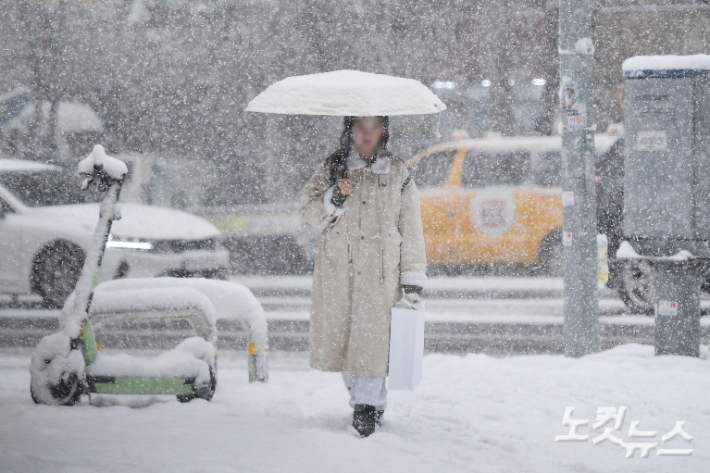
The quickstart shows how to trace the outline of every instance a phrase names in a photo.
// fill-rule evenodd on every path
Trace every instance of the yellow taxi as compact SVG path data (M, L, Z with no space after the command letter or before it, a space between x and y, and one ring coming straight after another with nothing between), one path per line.
M561 275L562 265L561 231L562 227L561 136L540 137L495 137L479 139L463 139L437 145L409 159L406 163L420 191L423 226L429 263L435 265L502 265L506 264L537 265L551 275ZM608 150L618 137L599 133L595 138L596 153L601 154Z

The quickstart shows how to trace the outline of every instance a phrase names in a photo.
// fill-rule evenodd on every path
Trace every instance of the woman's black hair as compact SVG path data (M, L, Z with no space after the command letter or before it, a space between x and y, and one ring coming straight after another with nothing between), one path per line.
M341 179L347 169L347 159L352 148L353 142L352 129L355 122L361 118L349 116L344 118L343 130L341 134L339 148L327 158L330 168L330 185L334 185L338 179ZM386 151L387 144L389 139L389 116L377 117L382 120L382 135L379 146L381 150Z

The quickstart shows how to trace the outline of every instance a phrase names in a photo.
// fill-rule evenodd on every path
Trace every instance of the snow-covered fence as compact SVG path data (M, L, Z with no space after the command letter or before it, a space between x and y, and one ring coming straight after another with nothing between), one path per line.
M189 321L197 335L216 345L217 341L216 316L214 305L206 295L194 289L186 287L119 289L109 288L105 290L102 285L97 287L91 306L90 317L93 327L100 319L120 317L123 321L166 317L166 315L174 317L183 317Z
M196 278L176 278L162 277L160 278L130 278L110 281L97 285L95 297L100 297L99 293L105 291L136 291L140 289L191 288L205 295L213 304L216 317L222 319L240 320L246 323L249 329L249 343L254 344L260 349L267 350L268 346L267 324L264 311L260 303L248 288L238 283L219 280Z
M264 311L260 303L248 288L240 284L226 281L196 278L163 278L130 278L105 282L96 287L90 313L90 317L112 314L133 314L138 317L152 313L157 316L170 312L183 315L187 314L197 334L212 342L216 337L216 318L243 321L248 329L248 350L250 357L250 381L268 381L268 369L266 358L268 347L267 324ZM191 309L204 315L202 318L189 315Z

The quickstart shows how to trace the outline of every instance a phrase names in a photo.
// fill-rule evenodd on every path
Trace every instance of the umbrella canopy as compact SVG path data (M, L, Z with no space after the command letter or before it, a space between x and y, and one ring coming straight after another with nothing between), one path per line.
M244 110L254 112L297 115L360 116L360 117L428 114L438 113L446 109L445 104L425 86L416 80L350 70L342 70L330 72L300 76L289 77L272 85L252 100Z

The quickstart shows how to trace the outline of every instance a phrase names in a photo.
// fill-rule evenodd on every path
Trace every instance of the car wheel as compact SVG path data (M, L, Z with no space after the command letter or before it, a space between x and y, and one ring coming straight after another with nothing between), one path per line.
M653 297L651 276L652 274L651 268L649 263L644 261L629 261L624 264L622 271L622 287L619 291L621 299L632 312L645 314L649 315L653 314Z
M45 305L49 308L60 308L74 289L81 274L85 258L84 252L77 246L67 242L59 241L40 251L35 259L32 275L32 286L34 291L44 298Z
M561 230L555 230L544 237L540 245L538 252L538 268L541 273L546 276L557 277L563 276L564 272L564 265L562 239L562 234Z

